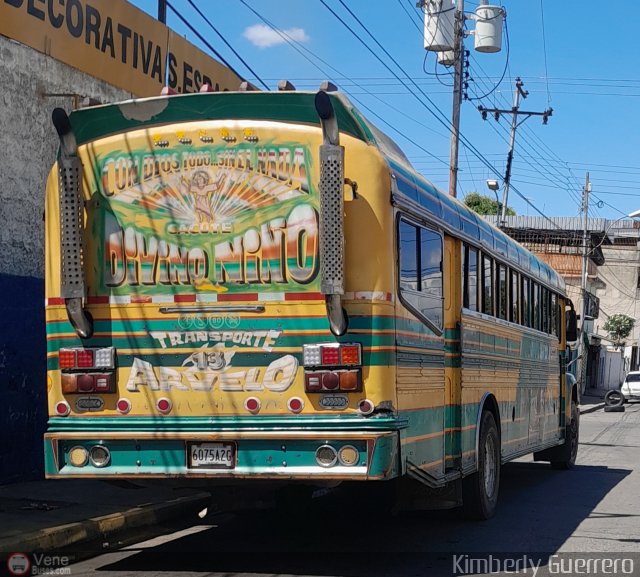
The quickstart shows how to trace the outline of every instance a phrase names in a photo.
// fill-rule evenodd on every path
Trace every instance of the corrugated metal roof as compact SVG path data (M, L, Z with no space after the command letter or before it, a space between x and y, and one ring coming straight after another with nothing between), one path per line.
M508 216L505 220L505 226L509 228L522 229L579 231L583 230L584 222L582 217L550 217L546 218L539 216ZM595 233L599 232L601 233L605 232L612 236L618 234L626 236L632 235L640 237L640 222L636 220L626 219L621 219L615 220L600 218L589 218L587 221L587 228L589 232ZM494 225L498 225L499 217L493 215L483 216L488 221Z

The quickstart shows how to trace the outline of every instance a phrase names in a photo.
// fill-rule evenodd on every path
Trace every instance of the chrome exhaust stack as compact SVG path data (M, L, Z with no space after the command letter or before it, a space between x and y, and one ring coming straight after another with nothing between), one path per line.
M323 143L320 147L320 229L319 240L321 271L321 291L325 298L327 315L332 333L337 336L345 334L348 327L348 320L342 305L342 298L344 291L344 147L339 145L339 129L333 106L327 93L322 90L315 95L315 105L322 127Z
M86 296L84 273L84 251L82 234L84 227L84 206L82 196L82 164L77 154L77 145L68 116L62 108L56 108L52 114L52 119L60 140L60 152L58 157L61 249L61 296L65 301L68 319L80 338L90 338L93 332L93 324L87 315L83 307Z

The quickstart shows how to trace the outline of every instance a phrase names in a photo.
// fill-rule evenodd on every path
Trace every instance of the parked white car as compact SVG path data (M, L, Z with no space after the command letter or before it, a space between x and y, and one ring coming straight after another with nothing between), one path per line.
M620 391L624 397L624 401L635 400L640 400L640 371L632 371L627 374L623 383L621 387Z

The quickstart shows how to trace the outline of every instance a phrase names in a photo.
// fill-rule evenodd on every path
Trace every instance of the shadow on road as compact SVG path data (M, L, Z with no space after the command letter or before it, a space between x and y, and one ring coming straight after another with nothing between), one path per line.
M499 510L494 518L485 522L467 522L457 510L413 513L392 517L376 515L374 501L365 510L342 499L323 498L315 501L311 511L301 519L284 518L272 510L238 513L217 526L215 519L204 519L211 527L149 549L136 551L126 558L97 569L103 571L146 572L211 572L225 574L257 573L264 574L366 576L423 575L441 568L451 574L451 561L453 553L509 553L554 554L585 518L589 517L605 496L629 474L630 470L580 466L570 471L554 471L542 463L516 462L503 467ZM608 515L601 511L595 515Z

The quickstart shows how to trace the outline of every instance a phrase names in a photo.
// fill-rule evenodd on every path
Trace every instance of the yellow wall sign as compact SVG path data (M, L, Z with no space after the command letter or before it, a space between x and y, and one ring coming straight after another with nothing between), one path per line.
M207 83L221 90L237 90L242 80L233 72L145 13L124 0L20 0L0 0L0 34L16 40L67 64L141 97L157 95L166 83L178 92L197 92L202 85Z

